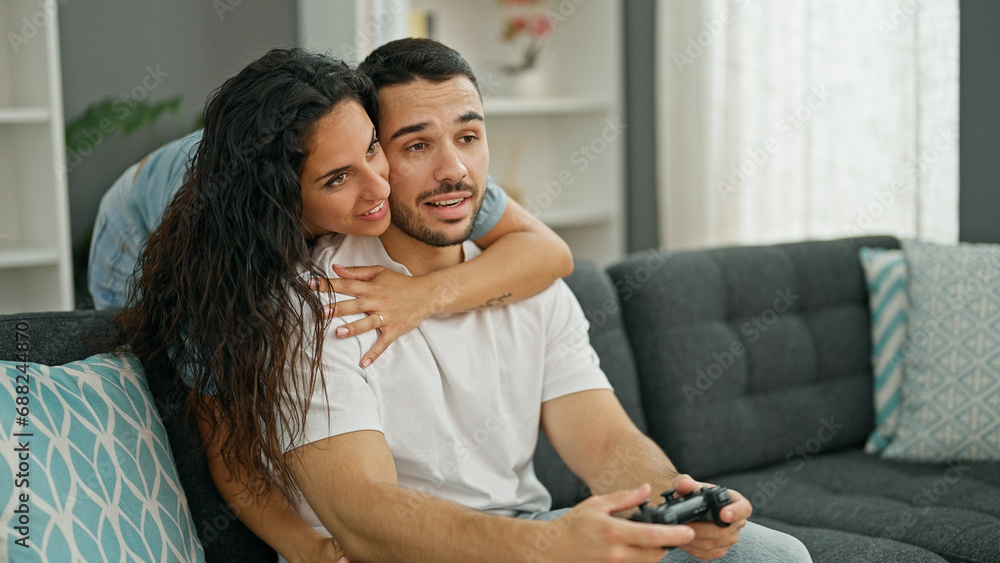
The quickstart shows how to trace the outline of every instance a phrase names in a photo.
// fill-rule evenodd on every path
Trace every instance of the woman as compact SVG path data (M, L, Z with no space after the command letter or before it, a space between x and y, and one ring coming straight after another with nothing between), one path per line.
M259 507L238 512L246 524L290 561L337 557L332 541L302 523L296 534L283 527L280 537L269 524L294 513L280 491L292 481L276 437L281 430L301 431L303 414L289 396L309 396L283 375L300 367L311 376L308 386L324 384L316 364L296 366L307 349L318 359L326 322L305 322L325 317L320 297L310 288L310 279L321 277L320 269L309 261L314 237L333 232L377 236L388 226L388 166L374 132L375 96L367 79L342 63L297 49L271 51L229 80L212 96L205 111L205 128L190 174L145 247L126 307L116 316L117 342L141 358L148 371L175 364L192 391L189 407L197 415L209 453L215 481L225 499L238 507ZM363 269L353 276L371 281L362 288L346 283L360 299L336 304L338 315L367 310L369 324L350 330L391 329L397 337L431 314L472 309L503 293L520 300L542 289L566 271L562 243L520 210L524 217L505 217L483 240L493 245L484 254L437 277L410 278L379 268ZM448 298L426 299L429 291L448 279ZM502 236L516 225L529 225L519 236ZM522 256L513 266L499 249Z

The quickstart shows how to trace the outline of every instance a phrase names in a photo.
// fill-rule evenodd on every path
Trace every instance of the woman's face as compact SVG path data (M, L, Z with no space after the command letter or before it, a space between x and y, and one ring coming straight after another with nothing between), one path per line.
M317 236L332 232L365 236L378 236L386 230L390 220L388 200L388 163L375 136L375 128L361 105L354 100L346 100L339 103L325 116L316 123L315 129L307 144L308 153L299 179L302 199L302 221L312 235Z

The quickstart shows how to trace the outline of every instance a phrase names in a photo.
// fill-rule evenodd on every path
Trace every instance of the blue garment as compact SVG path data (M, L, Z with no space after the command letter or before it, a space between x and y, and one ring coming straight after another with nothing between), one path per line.
M196 151L202 132L198 131L167 144L148 155L144 162L130 166L104 195L100 204L92 236L88 270L88 284L96 309L124 306L129 281L145 241L157 226L168 205L186 178L188 163Z
M88 285L96 309L119 308L124 305L129 283L146 239L158 225L167 207L185 180L190 159L195 153L203 131L200 130L167 144L151 153L141 165L137 163L126 170L103 196L95 223L90 250L88 273ZM507 207L507 194L489 177L483 204L470 238L476 239L485 235L498 223Z

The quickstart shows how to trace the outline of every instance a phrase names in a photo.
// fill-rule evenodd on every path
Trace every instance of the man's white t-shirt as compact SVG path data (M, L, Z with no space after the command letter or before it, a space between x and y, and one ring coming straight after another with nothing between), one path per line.
M434 495L474 509L502 515L550 509L551 496L535 475L532 459L536 447L542 403L575 392L611 387L587 338L588 325L582 309L565 283L560 280L540 294L515 304L428 318L415 330L400 337L367 369L360 368L360 359L378 337L374 330L345 340L334 336L337 327L362 317L357 315L333 319L324 339L322 365L326 389L317 383L310 398L305 432L292 441L285 437L285 451L333 436L361 430L382 431L393 456L400 486ZM331 265L382 265L409 276L406 268L390 259L378 238L335 235L320 238L314 251L315 263L335 278ZM312 525L320 530L323 526L303 498L297 510ZM471 242L464 243L466 261L481 251ZM351 299L338 294L337 300Z

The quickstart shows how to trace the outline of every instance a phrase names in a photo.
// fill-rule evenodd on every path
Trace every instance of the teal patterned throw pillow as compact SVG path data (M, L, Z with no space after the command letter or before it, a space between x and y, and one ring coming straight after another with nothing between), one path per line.
M914 241L904 241L903 246L908 272L909 293L908 346L903 387L902 407L896 436L882 454L885 458L925 462L942 462L947 460L1000 461L1000 245L976 245L944 246Z
M869 295L872 347L873 390L876 425L865 446L865 451L873 454L883 451L895 434L899 412L903 374L903 357L907 326L907 283L906 266L902 249L860 248L859 256L864 272Z
M0 467L0 497L6 504L0 513L0 526L8 536L0 548L0 560L23 562L204 562L204 555L174 463L164 428L154 405L138 360L101 355L57 367L0 362L3 372L0 388L0 446L4 455Z

